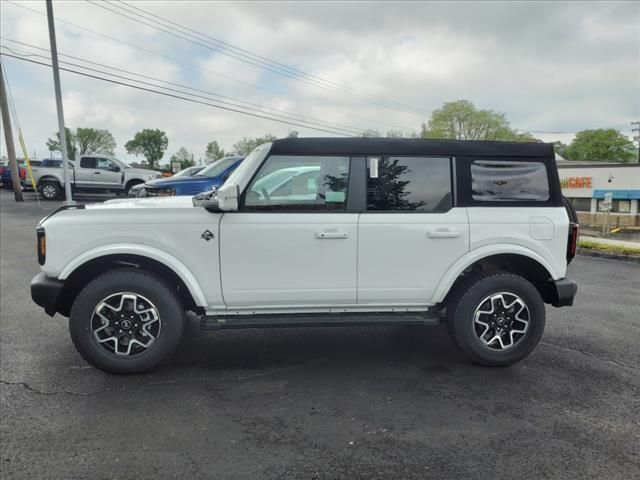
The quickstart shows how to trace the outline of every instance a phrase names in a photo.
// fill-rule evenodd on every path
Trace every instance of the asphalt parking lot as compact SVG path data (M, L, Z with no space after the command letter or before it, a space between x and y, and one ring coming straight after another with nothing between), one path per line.
M57 204L14 203L11 192L0 191L1 268L0 371L0 477L5 478L176 478L255 479L272 478L317 479L457 478L528 479L555 478L632 479L640 476L640 264L580 256L571 264L569 274L581 285L575 308L549 309L544 340L529 358L511 368L491 369L470 365L453 347L442 327L326 328L199 332L194 318L174 359L152 373L136 376L111 376L89 367L73 349L65 317L49 317L29 299L29 281L37 272L34 225Z

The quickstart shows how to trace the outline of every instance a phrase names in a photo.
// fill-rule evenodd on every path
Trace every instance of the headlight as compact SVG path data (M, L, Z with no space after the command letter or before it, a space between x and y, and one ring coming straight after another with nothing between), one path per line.
M146 196L150 197L155 196L175 196L176 192L175 188L171 187L168 187L164 188L145 188L146 194Z

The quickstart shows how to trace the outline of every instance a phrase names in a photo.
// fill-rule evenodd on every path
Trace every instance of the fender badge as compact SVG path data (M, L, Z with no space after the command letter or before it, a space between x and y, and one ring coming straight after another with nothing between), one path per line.
M211 232L209 230L205 230L201 235L201 238L207 241L211 240L211 239L215 238L215 235Z

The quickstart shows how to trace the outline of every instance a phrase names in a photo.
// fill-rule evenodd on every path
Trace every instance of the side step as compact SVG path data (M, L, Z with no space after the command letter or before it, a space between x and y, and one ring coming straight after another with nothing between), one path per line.
M356 313L322 313L280 314L212 316L204 315L200 317L200 325L202 330L234 329L249 328L299 327L314 326L366 326L389 325L407 325L430 326L440 324L440 319L436 312L401 312L397 313L389 312L374 313L368 312L360 312Z

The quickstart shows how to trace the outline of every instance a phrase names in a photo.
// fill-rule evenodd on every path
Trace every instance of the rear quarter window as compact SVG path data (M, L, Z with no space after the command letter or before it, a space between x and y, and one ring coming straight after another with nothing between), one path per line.
M470 165L471 179L471 196L474 201L489 202L515 202L519 201L534 202L544 202L550 200L550 190L547 170L544 162L526 161L484 160L474 160Z

